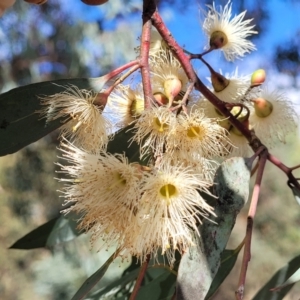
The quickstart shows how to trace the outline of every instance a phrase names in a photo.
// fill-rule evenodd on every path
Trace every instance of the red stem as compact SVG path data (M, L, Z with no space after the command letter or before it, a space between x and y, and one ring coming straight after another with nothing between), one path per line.
M300 192L300 185L298 181L291 172L299 167L298 165L294 167L290 168L285 165L278 159L273 155L272 156L269 152L267 159L268 157L268 160L280 169L287 175L288 179L288 184L290 188L296 187Z
M106 81L110 80L124 71L129 68L132 67L132 72L131 71L128 72L123 76L115 81L115 83L111 85L104 91L100 91L97 96L93 103L93 104L98 106L103 110L107 103L108 98L110 94L115 87L119 83L126 78L126 75L128 76L132 73L139 68L139 63L138 59L133 61L129 62L112 71L104 76Z
M129 300L135 300L139 289L143 280L150 260L150 255L147 255L146 260L142 265L136 281L133 291L130 296Z
M262 179L265 166L267 159L268 152L266 150L261 154L259 162L255 184L253 191L251 202L248 215L247 222L246 234L245 239L244 252L241 270L239 279L238 288L236 292L236 300L242 300L244 295L244 291L248 264L251 258L251 245L253 226L254 219L256 212L258 200L260 192Z
M123 65L118 68L115 69L106 75L108 79L108 80L123 72L124 71L129 68L139 64L139 61L138 60L134 60L134 61L129 62Z
M149 55L151 35L151 30L152 26L151 19L151 12L155 8L155 4L150 0L145 0L143 4L143 23L140 52L140 64L142 80L143 85L144 97L144 107L147 108L151 106L151 100L154 101L152 90L150 78L149 59Z

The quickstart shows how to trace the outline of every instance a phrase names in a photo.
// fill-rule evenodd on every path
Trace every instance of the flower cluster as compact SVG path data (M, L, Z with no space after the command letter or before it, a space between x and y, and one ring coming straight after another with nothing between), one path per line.
M60 93L41 99L45 107L42 114L50 122L56 119L62 120L61 135L63 142L60 147L65 164L60 164L62 177L58 180L66 184L62 192L66 203L71 205L64 212L76 211L80 216L79 228L92 234L92 242L101 237L109 245L115 244L120 248L123 255L136 255L142 262L149 254L155 257L159 251L166 254L170 263L174 261L175 251L183 252L194 244L194 235L203 218L210 218L214 213L213 208L202 198L203 193L210 194L209 188L213 183L214 173L220 159L235 155L244 156L251 154L251 149L246 138L211 103L190 86L189 79L178 61L157 32L153 31L149 56L150 77L153 95L152 100L144 99L143 87L141 83L130 84L107 84L109 92L102 87L96 92L89 91L70 86ZM227 110L244 126L255 131L256 135L268 146L272 146L278 141L284 142L284 138L295 126L295 112L290 102L285 96L273 89L261 87L265 80L265 73L261 70L249 75L239 76L237 70L231 75L218 73L201 57L211 74L211 93L226 105ZM225 7L218 10L213 3L204 14L203 29L209 39L209 50L223 50L226 59L232 61L255 49L254 45L246 39L249 35L257 33L250 24L251 20L244 20L245 12L231 19L231 5L230 0ZM111 134L115 128L122 129L129 137L126 144L120 139L119 154L108 152L110 139L117 139L121 133ZM136 148L137 155L130 156L126 150L128 146ZM110 112L104 116L103 111L106 106Z

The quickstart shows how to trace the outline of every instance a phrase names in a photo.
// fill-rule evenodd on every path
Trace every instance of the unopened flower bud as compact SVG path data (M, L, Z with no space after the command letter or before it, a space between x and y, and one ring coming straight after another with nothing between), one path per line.
M174 98L178 95L181 90L182 86L182 83L177 77L173 76L175 77L171 77L164 81L164 88L165 94L170 101L172 102Z
M169 100L168 99L163 93L159 92L157 93L156 93L153 95L155 99L160 105L164 105L168 104Z
M210 37L210 47L211 47L215 49L219 49L223 47L228 43L228 39L225 33L221 31L216 31L212 33Z
M266 73L264 69L259 69L254 72L253 73L251 77L251 87L253 87L261 85L265 81L266 77Z
M212 85L214 89L215 92L220 92L224 90L229 84L230 80L226 79L225 77L220 74L216 72L212 72L211 75L211 79Z
M272 103L267 100L263 98L258 98L254 100L250 100L254 103L255 114L259 117L262 118L268 117L272 112L273 111L273 107Z

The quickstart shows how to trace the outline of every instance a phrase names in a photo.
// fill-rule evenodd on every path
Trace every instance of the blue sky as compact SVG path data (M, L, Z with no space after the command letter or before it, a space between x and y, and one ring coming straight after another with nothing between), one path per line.
M266 2L270 15L270 21L268 25L268 32L264 35L267 43L260 45L260 50L268 51L271 45L270 44L278 43L281 40L286 40L293 37L296 32L300 30L300 1L290 0L268 0ZM199 1L190 0L184 11L180 11L179 13L170 6L165 5L161 11L161 12L169 28L175 37L179 40L181 45L186 45L193 51L197 51L201 45L200 8ZM106 4L98 7L85 5L80 1L75 1L71 6L62 1L65 5L67 10L72 10L75 15L81 20L93 22L103 16L107 16L113 19L112 6L118 6L117 2L123 2L118 0L111 0ZM141 7L141 1L134 0L132 1L132 6ZM244 2L249 3L249 9L253 3L249 0ZM234 3L238 1L233 1L233 11L237 5ZM108 26L113 26L109 21ZM221 1L214 1L217 3Z
M267 26L267 30L262 34L258 34L258 39L256 45L258 50L241 61L234 62L242 68L249 67L249 59L253 62L250 64L254 67L262 61L265 65L260 67L269 68L269 60L264 59L273 53L274 46L285 43L295 36L300 30L300 1L290 0L269 0L264 3L266 3L270 14L270 18ZM192 52L198 53L202 51L205 43L201 30L200 17L200 0L190 0L184 11L178 12L170 6L165 5L160 11L168 27L181 46L183 46L187 49ZM112 7L118 6L122 7L122 0L112 0L101 6L88 6L79 1L74 1L73 6L66 5L66 9L72 9L74 14L80 19L90 22L93 22L103 16L108 16L110 20L106 23L107 29L114 27L114 16ZM216 53L209 54L209 59L215 61L220 61L220 54ZM137 0L132 0L131 5L137 7L141 7L141 1ZM223 61L221 65L230 69L234 66ZM129 21L133 22L138 22L142 18L138 15ZM246 0L245 3L248 4L249 10L255 1ZM237 2L233 0L233 11L240 13L236 10ZM216 5L221 1L215 1ZM124 22L124 18L120 21ZM260 57L264 57L261 61Z
M296 88L291 86L291 78L284 74L278 74L273 62L273 53L275 47L286 44L298 34L300 35L300 1L292 0L269 0L265 2L269 12L269 19L267 25L267 30L258 34L258 38L254 41L258 50L248 55L244 58L231 63L225 61L220 51L215 51L206 56L207 61L217 70L222 69L223 74L232 73L238 66L239 74L244 75L249 74L259 68L263 68L267 70L267 80L278 88L285 88L289 94L289 96L298 106L298 92ZM179 44L191 52L198 53L202 51L206 42L201 31L200 12L200 4L201 0L190 0L183 11L178 12L169 5L163 6L160 12L168 27ZM108 30L116 26L112 7L118 7L125 9L123 0L111 0L103 5L98 7L85 5L80 1L74 1L72 6L67 5L63 0L68 10L72 9L77 18L89 22L93 22L102 16L109 17L110 20L106 24ZM141 16L137 15L129 21L135 23L134 28L138 38L141 28L136 24L141 24ZM195 68L202 77L208 76L207 70L197 61ZM131 0L131 5L141 8L142 0ZM259 1L244 0L250 10L253 5ZM237 14L241 13L237 9L238 1L233 0L233 11ZM225 1L215 1L217 6L222 2L224 6ZM127 20L119 18L120 23ZM298 89L300 85L300 76L299 80Z

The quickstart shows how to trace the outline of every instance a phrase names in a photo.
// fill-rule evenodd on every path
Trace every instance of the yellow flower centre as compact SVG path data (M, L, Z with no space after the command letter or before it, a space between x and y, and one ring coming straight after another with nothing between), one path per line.
M115 180L114 180L108 188L108 190L112 190L116 187L118 186L119 187L123 187L125 186L127 182L126 180L120 172L115 172L114 177Z
M169 126L167 123L164 123L159 120L160 119L156 117L156 118L153 119L153 124L157 131L161 133L162 133L168 130Z
M144 103L143 99L139 99L137 98L133 100L130 107L130 115L133 117L137 117L141 115L141 114L144 110Z
M215 49L219 49L223 47L228 43L228 39L226 34L224 32L220 31L216 31L212 33L210 37L210 47L214 48Z
M171 201L171 198L177 194L177 190L175 186L172 184L168 184L164 185L160 188L159 193L162 197L166 199L168 205L170 205Z
M194 138L202 139L205 135L205 129L203 127L197 126L190 126L187 130L187 136L193 139Z

